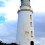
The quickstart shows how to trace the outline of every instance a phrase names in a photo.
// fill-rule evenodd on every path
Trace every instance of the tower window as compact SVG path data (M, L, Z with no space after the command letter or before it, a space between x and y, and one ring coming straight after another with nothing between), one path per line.
M32 20L32 15L30 15L30 19Z
M30 22L30 26L32 27L32 22Z
M22 1L24 0L20 0Z
M23 4L23 0L21 0L21 4Z
M29 0L29 1L30 1L31 0Z
M20 1L23 2L23 0Z
M29 32L27 31L25 31L25 34L29 34Z
M33 37L33 31L31 31L31 37Z
M34 42L32 41L31 40L30 45L34 45Z

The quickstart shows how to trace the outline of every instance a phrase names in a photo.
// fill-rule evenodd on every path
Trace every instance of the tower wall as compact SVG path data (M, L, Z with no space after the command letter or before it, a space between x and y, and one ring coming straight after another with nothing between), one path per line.
M26 4L29 2L31 2L29 0L21 0L21 3L22 5L21 5L20 10L18 11L18 24L17 25L19 26L17 27L17 37L16 37L17 42L19 45L32 45L33 42L34 42L34 25L33 25L33 16L32 16L33 11L31 10L30 3L27 6ZM23 1L23 4L22 4L22 1ZM24 4L24 5L23 5Z
M30 15L32 15L32 12L28 11L20 11L18 15L19 19L18 17L18 25L17 29L18 27L17 32L18 32L17 35L17 43L21 45L30 45L30 41L34 41L34 37L33 37L31 37L31 31L33 31L33 36L34 36L34 28L32 27L30 27Z

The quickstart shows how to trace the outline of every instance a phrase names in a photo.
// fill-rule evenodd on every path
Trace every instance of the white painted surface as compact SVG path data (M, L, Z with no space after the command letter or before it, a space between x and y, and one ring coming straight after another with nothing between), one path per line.
M32 15L32 12L28 11L20 11L18 14L18 21L17 34L17 39L16 39L18 44L23 45L30 45L30 41L34 41L34 27L32 27L34 26L30 27L30 15ZM31 8L27 7L24 7L24 5L22 9L26 9L24 8L29 9ZM32 35L33 33L33 37L31 37L31 31L33 31ZM32 22L33 23L33 19ZM33 25L34 24L32 24L32 25Z
M19 12L18 18L19 16L18 21L18 25L17 29L18 27L17 32L17 43L19 43L21 45L30 45L30 42L31 40L34 41L34 38L31 38L31 34L30 33L32 29L33 33L34 33L34 28L32 28L34 27L30 28L30 13L32 15L30 11L23 11ZM30 34L25 34L25 31L28 31L29 33ZM34 35L35 34L33 34L33 35ZM28 43L27 44L27 42L28 42Z

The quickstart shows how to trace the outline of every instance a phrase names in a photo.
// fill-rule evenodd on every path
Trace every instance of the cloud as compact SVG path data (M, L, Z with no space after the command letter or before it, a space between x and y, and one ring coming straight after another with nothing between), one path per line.
M34 22L34 26L35 36L40 37L41 35L41 37L45 36L44 33L45 35L45 20L44 22L45 17L45 13L34 12L33 17Z
M45 37L38 37L36 38L35 39L35 45L45 45Z
M31 5L35 13L36 12L45 12L45 0L31 0Z
M9 36L11 37L6 37L0 38L1 41L5 43L10 43L14 42L15 44L16 40L15 36Z
M6 15L7 21L14 20L16 21L18 17L18 16L17 12L19 8L18 5L19 7L19 1L13 0L11 0L7 2L5 1L1 1L5 3L5 7L0 7L0 13L5 13ZM2 3L1 2L1 4L2 4ZM18 4L17 5L17 3L18 3Z
M17 14L19 3L19 1L13 0L11 0L7 2L3 0L0 0L6 3L5 4L6 6L1 8L0 6L0 13L4 14L2 13L6 14L2 16L5 16L6 20L7 19L5 23L1 24L0 25L0 40L2 40L2 41L7 43L14 42L15 42L16 36L17 24L17 19L18 15L17 17L18 14ZM16 1L16 2L15 3L15 1ZM17 3L18 3L18 4L17 5ZM10 42L10 40L11 40L11 41Z
M45 37L40 38L41 42L40 40L40 45L45 45Z
M4 7L5 5L6 4L2 1L0 1L0 7Z
M35 45L39 45L40 43L36 38L34 42Z
M17 22L13 21L9 22L5 22L4 24L0 25L0 40L2 40L4 42L9 43L17 41L16 40L16 34L17 26ZM11 41L10 42L10 40L11 40Z
M5 13L6 14L5 18L6 16L7 20L3 25L0 25L0 40L4 41L2 42L8 42L6 43L10 42L11 39L11 43L13 40L15 42L14 38L15 40L16 38L16 33L17 27L16 29L17 25L16 23L18 22L14 23L16 22L12 22L15 21L17 21L18 15L17 12L19 8L21 2L19 1L21 0L16 1L18 0L11 0L8 2L6 2L6 6L4 8L0 8L0 13ZM44 33L45 35L45 24L44 26L45 22L44 19L45 19L45 8L44 4L45 6L45 1L43 0L44 1L40 0L31 0L31 5L34 11L33 18L34 16L34 25L35 31L34 29L35 33L35 36L37 39L35 41L35 43L38 45L42 43L40 41L44 40L45 41L44 39L45 39L45 38L43 38L42 40L41 36L42 37L45 37ZM44 13L38 13L40 12L44 12ZM39 38L36 37L41 37L40 38ZM43 45L43 43L41 44ZM18 4L17 5L17 3L18 3ZM40 7L41 7L41 8L40 9Z
M45 45L45 34L44 36L45 32L45 20L44 22L45 18L45 13L43 11L42 13L38 12L35 12L33 13L34 25L35 37L35 45Z

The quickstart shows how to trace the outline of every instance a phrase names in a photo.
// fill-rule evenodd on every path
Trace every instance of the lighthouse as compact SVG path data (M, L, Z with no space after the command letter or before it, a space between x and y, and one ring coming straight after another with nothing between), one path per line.
M33 15L32 17L33 12L30 5L30 0L21 0L21 3L20 10L18 10L18 20L17 29L16 42L20 45L34 45L34 26L33 19Z

